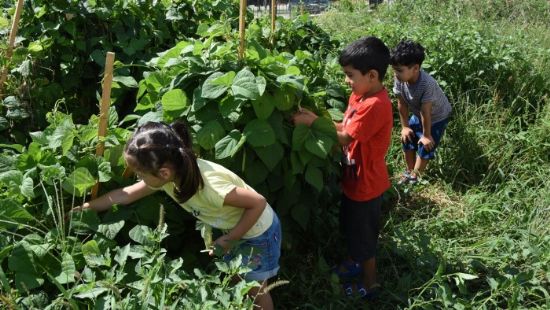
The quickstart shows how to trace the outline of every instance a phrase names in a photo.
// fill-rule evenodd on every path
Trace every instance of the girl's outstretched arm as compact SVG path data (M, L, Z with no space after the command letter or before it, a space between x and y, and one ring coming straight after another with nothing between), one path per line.
M261 215L265 208L267 203L265 198L260 194L248 189L237 187L226 195L224 200L224 204L245 209L240 220L234 228L227 234L217 239L216 242L226 250L228 250L231 246L232 241L240 240L245 233L255 224Z
M155 192L156 190L150 188L146 185L144 181L140 181L135 184L114 190L107 193L91 201L85 203L80 207L75 208L75 210L82 209L91 209L97 212L103 211L109 209L112 205L116 204L120 204L124 205L129 204L133 202L151 194Z

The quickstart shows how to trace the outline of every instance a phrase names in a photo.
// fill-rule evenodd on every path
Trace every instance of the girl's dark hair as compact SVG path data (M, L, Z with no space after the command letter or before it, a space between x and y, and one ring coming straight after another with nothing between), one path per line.
M197 162L197 158L192 149L192 139L187 125L183 121L178 121L170 125L160 122L148 122L139 127L127 143L124 150L125 154L135 159L136 168L143 172L158 176L158 171L167 163L172 165L175 170L176 177L181 183L176 185L175 194L179 202L183 203L191 198L204 184Z
M372 36L359 39L353 42L346 47L342 51L339 58L339 63L342 67L350 65L355 69L360 71L363 75L372 70L377 70L379 81L383 81L385 75L389 64L390 53L388 47L379 38Z
M391 65L398 66L396 65L411 66L417 64L421 66L425 58L425 50L423 46L413 41L409 40L401 40L398 44L391 52L390 61Z

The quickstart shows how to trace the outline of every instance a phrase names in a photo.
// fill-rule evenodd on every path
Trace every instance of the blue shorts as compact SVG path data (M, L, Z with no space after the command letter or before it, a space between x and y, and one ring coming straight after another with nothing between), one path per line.
M424 159L431 159L435 158L435 151L437 148L443 135L449 121L449 117L443 120L432 124L431 129L432 138L434 139L435 143L433 149L429 152L424 149L423 145L418 144L419 139L423 136L423 130L422 125L420 120L416 115L412 115L409 120L409 126L413 131L415 135L412 139L412 141L407 143L403 143L403 150L405 151L412 150L417 151L418 156Z
M241 239L241 243L224 256L224 261L229 261L239 254L242 254L242 265L252 269L252 270L244 275L245 280L262 282L276 275L279 269L279 261L281 249L282 232L280 222L276 214L274 213L273 221L270 227L262 234L256 237L249 239Z

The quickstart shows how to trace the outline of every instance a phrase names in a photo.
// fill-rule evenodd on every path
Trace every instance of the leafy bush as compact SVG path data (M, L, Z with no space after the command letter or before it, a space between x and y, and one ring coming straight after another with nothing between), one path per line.
M11 63L11 74L8 80L7 93L14 96L6 99L0 121L0 131L10 127L19 127L21 133L46 127L46 122L43 117L47 111L57 108L73 114L77 122L83 122L96 111L100 76L103 72L106 52L116 52L117 66L113 92L120 94L116 103L122 114L132 109L135 80L141 78L144 62L158 52L171 46L180 39L194 36L200 22L222 20L237 15L238 7L235 1L228 0L216 1L131 1L113 0L91 1L71 1L67 0L45 1L26 1L19 26L18 39L19 44ZM12 138L18 138L15 142L24 143L25 139L12 131ZM4 9L4 17L8 12L14 9Z

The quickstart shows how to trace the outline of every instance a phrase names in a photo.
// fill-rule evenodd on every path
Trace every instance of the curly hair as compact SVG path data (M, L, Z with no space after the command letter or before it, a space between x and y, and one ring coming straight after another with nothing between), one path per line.
M411 40L401 40L395 48L391 50L390 60L390 64L395 66L400 65L410 66L416 64L421 65L425 58L425 49L420 44L415 42Z

